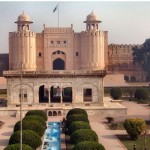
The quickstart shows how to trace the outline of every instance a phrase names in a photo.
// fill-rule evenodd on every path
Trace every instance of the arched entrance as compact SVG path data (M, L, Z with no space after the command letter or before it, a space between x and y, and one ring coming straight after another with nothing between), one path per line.
M48 103L48 90L43 86L45 85L43 85L39 87L39 103Z
M67 103L65 102L71 103L72 101L72 87L65 87L67 88L63 88L62 93L63 102L64 102Z
M58 58L54 60L53 63L53 70L65 70L65 64L64 60L63 60L59 58Z
M53 85L50 89L50 95L51 103L60 103L61 101L61 96L60 93L61 95L60 90L61 90L59 86L55 87Z

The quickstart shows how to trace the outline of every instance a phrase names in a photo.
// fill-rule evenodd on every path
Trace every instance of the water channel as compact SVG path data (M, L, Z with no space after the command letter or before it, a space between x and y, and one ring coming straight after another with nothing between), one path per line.
M48 122L46 132L45 130L44 141L42 147L42 149L40 150L60 150L60 122Z

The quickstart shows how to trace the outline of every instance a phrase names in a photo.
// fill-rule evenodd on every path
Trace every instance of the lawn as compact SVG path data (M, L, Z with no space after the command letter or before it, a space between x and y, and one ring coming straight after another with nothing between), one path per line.
M133 150L133 145L136 144L136 146L137 150L144 150L144 137L142 136L140 136L138 140L134 141L131 141L128 135L117 135L117 136L120 140L126 147L128 150ZM146 141L148 149L150 149L150 135L147 135L146 139L147 143Z

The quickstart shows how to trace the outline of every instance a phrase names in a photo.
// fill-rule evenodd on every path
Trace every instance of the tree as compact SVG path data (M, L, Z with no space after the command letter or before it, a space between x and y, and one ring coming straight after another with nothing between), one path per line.
M143 42L142 46L138 47L138 46L133 47L133 55L132 53L133 57L133 62L136 63L140 64L143 70L147 72L149 77L150 77L150 66L149 68L150 64L150 39L146 39L144 43Z
M110 91L110 93L111 97L115 100L119 99L121 97L122 93L121 89L116 87L117 88L112 88Z
M145 121L142 119L137 118L135 119L126 119L124 123L124 127L129 135L131 139L131 140L135 140L139 138L137 137L145 130L146 126Z
M74 146L73 150L105 150L104 146L101 144L97 142L91 141L85 141L81 142L77 144Z

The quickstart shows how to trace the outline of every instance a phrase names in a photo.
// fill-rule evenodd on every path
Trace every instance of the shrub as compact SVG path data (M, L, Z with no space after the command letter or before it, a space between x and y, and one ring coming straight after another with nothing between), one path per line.
M89 121L86 115L82 114L76 114L68 116L67 120L66 121L66 127L69 128L69 126L70 126L72 122L77 121L89 122Z
M82 142L81 142L75 145L73 149L74 150L105 150L105 149L103 145L93 141L84 141Z
M122 92L120 88L113 88L110 90L110 94L113 99L116 100L120 98L122 94Z
M91 129L90 125L89 124L89 123L81 121L74 121L76 122L72 122L68 130L69 132L69 134L71 134L77 130L82 129Z
M39 135L35 132L30 130L23 130L22 133L22 140L23 144L29 145L30 146L34 149L36 149L38 147L42 144L42 142ZM16 131L18 132L13 133L11 137L10 136L9 145L14 144L20 143L20 131Z
M80 129L76 131L71 134L70 138L70 142L74 144L76 144L83 141L93 141L98 142L98 137L96 133L94 133L96 132L90 129Z
M108 117L110 116L106 117L106 118L109 124L110 123L115 120L114 119L113 117Z
M149 94L147 89L141 88L143 89L136 89L134 96L134 98L138 99L139 100L144 100L149 98Z
M46 127L46 122L41 116L35 115L30 115L26 116L23 120L35 120L40 122L43 126L44 127Z
M132 140L134 140L138 139L138 136L143 132L146 127L145 121L143 119L139 119L137 118L135 119L126 119L124 123L124 127Z
M20 150L20 144L11 144L13 145L8 145L7 148L6 146L4 150ZM34 150L28 145L22 144L22 150Z
M112 123L111 123L109 127L110 130L117 130L117 129L119 125L119 123L114 123L116 122Z
M67 114L67 119L70 115L79 114L83 114L87 116L88 116L86 111L83 109L79 108L75 108L70 110L69 111Z
M40 135L41 137L44 133L44 131L45 129L42 124L37 121L33 120L23 120L22 123L22 129L25 130L30 130L34 131ZM20 131L20 121L19 121L15 124L14 128L14 132L18 131L19 129Z
M27 112L26 116L31 115L37 115L43 117L45 121L46 120L47 122L47 114L42 110L31 110Z

